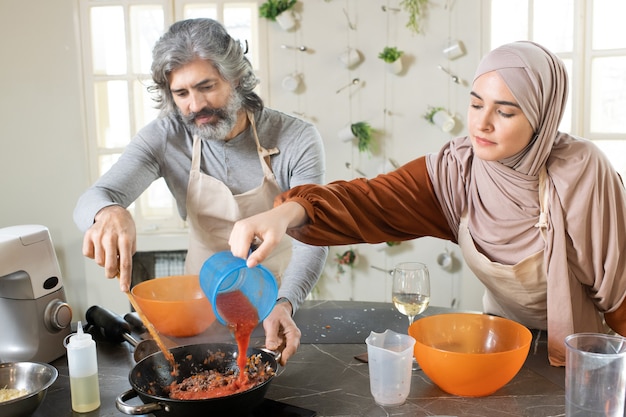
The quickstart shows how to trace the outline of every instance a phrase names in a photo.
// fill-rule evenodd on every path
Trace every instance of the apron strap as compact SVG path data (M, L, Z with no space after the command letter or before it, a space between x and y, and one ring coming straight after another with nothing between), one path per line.
M200 172L201 154L201 145L202 141L198 137L197 135L193 135L192 159L191 164L191 171Z
M257 133L255 119L253 113L247 110L247 116L251 124L253 136L255 140L257 151L262 168L265 177L273 178L274 174L271 165L270 157L280 152L278 148L267 149L262 147ZM200 172L201 156L201 149L202 141L197 135L193 135L192 159L190 171Z
M271 155L279 154L279 149L277 148L266 149L261 146L257 133L255 120L253 112L247 111L247 116L251 124L253 134L257 148L257 150L265 176L274 176L273 171L271 167L271 163L270 159Z

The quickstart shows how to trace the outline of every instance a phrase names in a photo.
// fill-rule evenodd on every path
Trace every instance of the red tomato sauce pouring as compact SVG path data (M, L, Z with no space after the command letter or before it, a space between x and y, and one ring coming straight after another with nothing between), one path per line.
M238 384L244 384L247 382L247 373L244 371L246 367L247 359L246 355L251 335L254 329L259 322L258 313L256 309L245 295L240 291L232 291L219 294L216 298L216 305L221 315L228 324L229 328L233 331L238 347L238 355L237 362L239 369L239 373Z
M264 371L259 372L252 380L246 371L248 362L247 353L251 335L259 321L258 312L247 297L239 290L219 294L216 298L216 306L222 316L235 336L238 348L237 364L239 369L238 376L232 375L223 375L215 371L208 371L188 377L180 383L173 382L170 387L170 397L178 399L204 399L221 397L245 391L255 386L270 376ZM264 369L258 363L252 363L251 367ZM259 358L250 358L253 362Z

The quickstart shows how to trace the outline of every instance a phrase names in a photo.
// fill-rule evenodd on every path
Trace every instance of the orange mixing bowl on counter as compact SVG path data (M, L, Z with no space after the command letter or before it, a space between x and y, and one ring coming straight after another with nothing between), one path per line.
M200 287L198 275L183 275L157 278L141 282L133 287L131 291L140 308L147 318L161 334L177 337L187 337L194 336L203 332L215 321L215 315L211 304Z
M451 313L429 316L416 320L409 328L409 335L416 339L414 350L414 356L426 375L441 389L450 394L469 397L478 397L490 395L505 385L519 372L527 357L532 337L531 333L525 326L508 319L483 314L469 313Z

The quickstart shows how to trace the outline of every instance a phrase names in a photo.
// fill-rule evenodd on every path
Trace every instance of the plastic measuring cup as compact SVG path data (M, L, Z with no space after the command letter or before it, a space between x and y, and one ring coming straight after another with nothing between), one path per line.
M566 375L565 379L566 391L566 417L623 417L626 394L626 340L623 336L592 333L579 333L570 335L565 338L566 352Z
M253 268L248 268L244 259L234 256L229 250L216 253L204 262L199 274L200 285L205 295L213 307L215 316L221 324L228 325L220 311L216 301L217 296L226 293L240 291L256 309L260 322L270 313L274 306L278 295L278 289L276 281L272 273L260 264Z
M413 350L415 343L415 339L408 335L395 332L390 329L382 333L371 332L366 339L370 382L370 389L376 403L383 406L399 406L405 402L410 391L411 381Z

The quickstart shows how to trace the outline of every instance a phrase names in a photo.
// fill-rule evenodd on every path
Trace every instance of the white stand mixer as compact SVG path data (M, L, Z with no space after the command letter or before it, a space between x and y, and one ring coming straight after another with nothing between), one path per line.
M62 341L71 333L72 310L66 301L60 269L48 229L40 225L20 225L0 229L0 362L25 361L51 362L67 353Z

